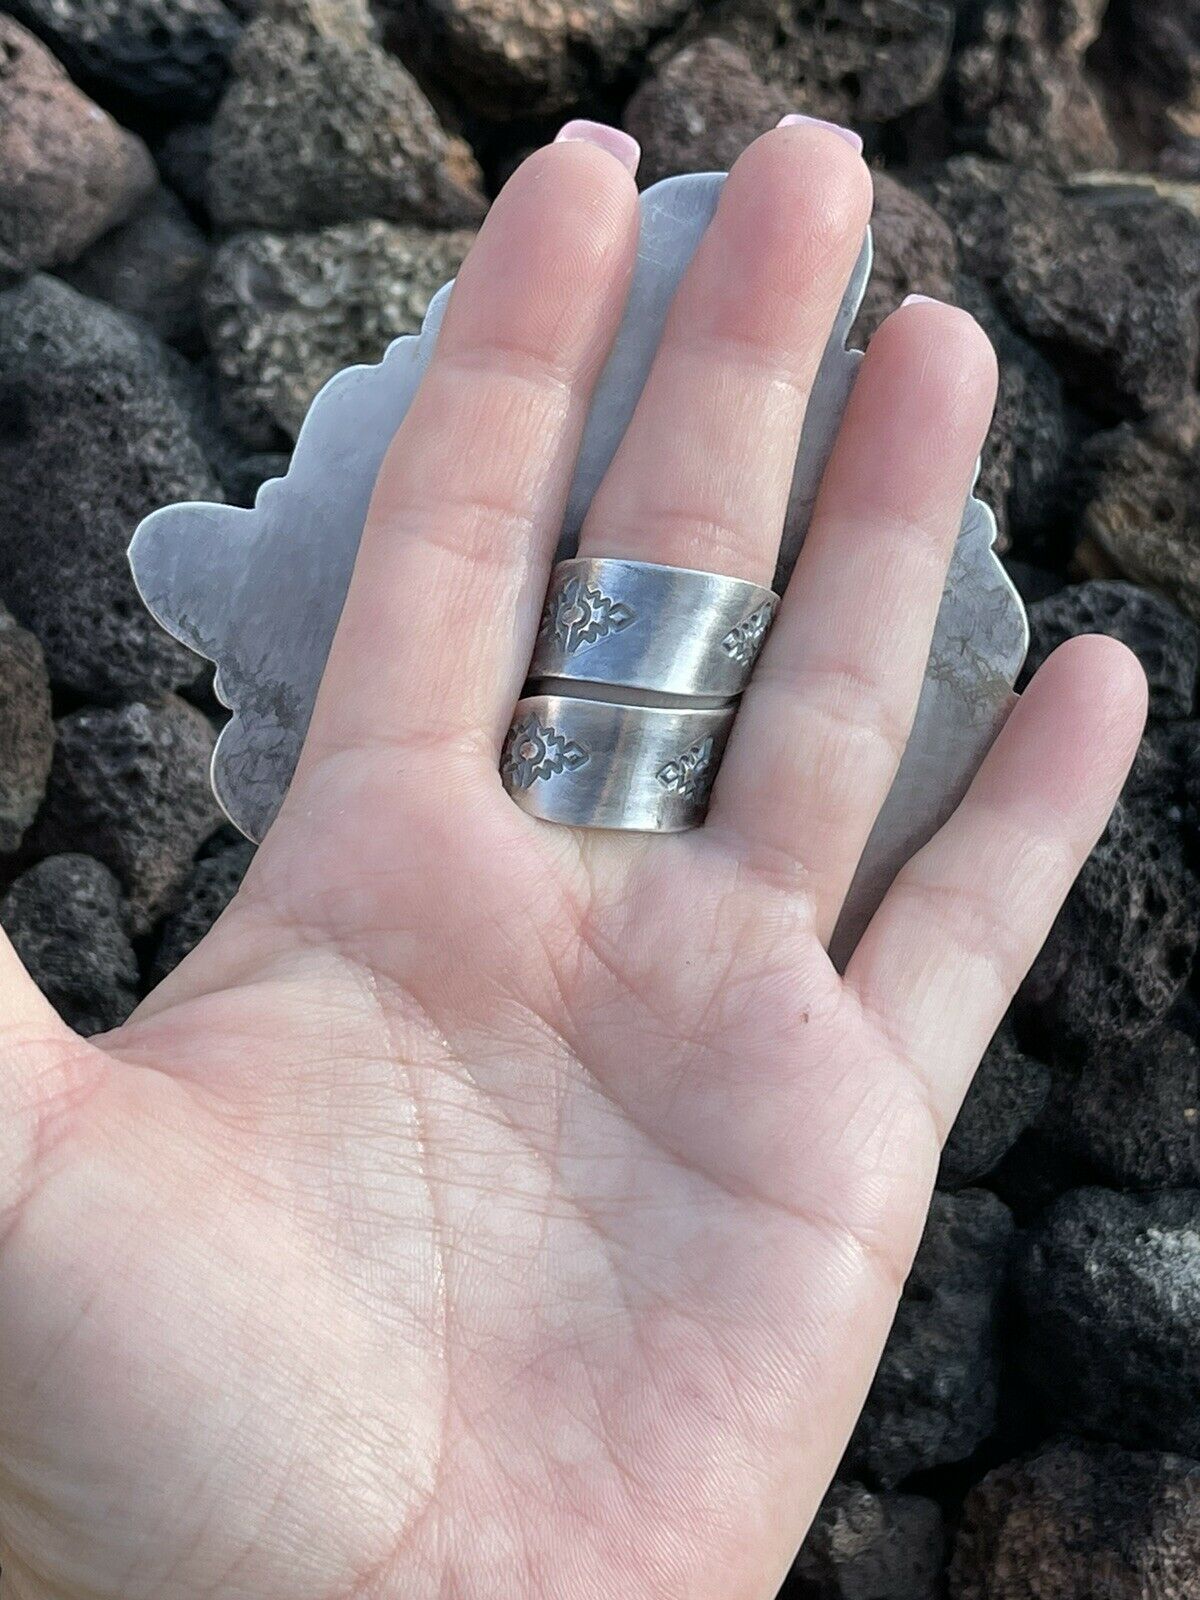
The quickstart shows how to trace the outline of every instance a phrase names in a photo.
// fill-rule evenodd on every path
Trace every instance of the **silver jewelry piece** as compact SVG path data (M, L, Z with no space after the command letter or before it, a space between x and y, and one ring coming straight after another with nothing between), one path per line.
M554 570L528 677L575 681L641 690L673 698L727 700L742 692L778 608L778 596L763 586L713 573L639 561L609 558L560 561Z
M735 715L735 705L669 707L580 698L559 694L534 694L519 700L501 758L501 773L506 789L521 809L544 820L580 827L663 832L681 831L700 825Z

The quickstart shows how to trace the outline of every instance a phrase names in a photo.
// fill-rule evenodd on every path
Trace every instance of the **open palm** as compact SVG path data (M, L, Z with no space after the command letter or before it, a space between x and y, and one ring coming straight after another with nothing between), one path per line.
M705 829L684 836L582 835L530 819L501 790L496 757L527 663L588 395L618 317L634 251L635 193L627 162L581 137L532 156L499 199L456 288L431 366L385 466L299 774L241 894L206 941L120 1031L87 1045L64 1030L4 948L0 1165L0 1559L17 1597L334 1597L769 1600L806 1528L862 1403L923 1221L940 1145L977 1060L1109 809L1141 730L1139 669L1110 641L1075 641L1047 665L1018 708L958 814L901 875L841 977L824 948L911 723L948 558L992 401L991 353L970 318L941 306L906 306L872 341L783 612L742 707ZM769 133L739 161L678 299L643 401L584 528L583 549L770 579L807 392L868 217L870 179L850 144L817 127Z

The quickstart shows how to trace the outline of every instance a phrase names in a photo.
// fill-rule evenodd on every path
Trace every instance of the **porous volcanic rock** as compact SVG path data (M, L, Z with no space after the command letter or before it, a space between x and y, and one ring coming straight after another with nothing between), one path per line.
M34 817L44 793L53 751L54 737L50 690L43 653L34 635L21 628L0 605L0 852L15 851Z
M182 405L168 354L151 333L114 310L47 276L37 276L0 295L0 600L38 637L53 681L89 697L106 698L176 686L191 681L196 658L162 631L146 612L133 585L125 551L141 517L173 500L222 498Z
M1032 1458L1010 1462L989 1473L967 1496L949 1574L950 1600L1194 1600L1200 1563L1200 1462L1173 1454L1129 1451L1110 1444L1058 1442Z
M73 713L61 719L45 804L34 828L33 841L43 852L86 849L115 872L125 887L134 934L143 934L173 904L186 879L198 848L222 819L209 784L209 764L215 737L202 712L172 694L154 699Z
M1051 1076L1048 1067L1021 1051L1010 1023L1003 1025L985 1053L943 1151L938 1180L941 1188L954 1189L976 1182L996 1166L1021 1135L1038 1118L1050 1090Z
M1030 648L1025 667L1026 682L1063 641L1081 634L1101 633L1122 641L1138 656L1149 682L1150 714L1163 719L1188 717L1193 709L1200 656L1200 628L1166 599L1121 580L1093 580L1071 586L1029 608Z
M107 105L135 108L173 120L207 110L216 98L228 71L228 57L241 23L223 0L13 0L11 10L48 42L73 75Z
M784 1592L788 1600L937 1600L944 1553L943 1514L936 1502L914 1494L873 1493L859 1484L836 1482L830 1488L794 1565Z
M1073 394L1090 410L1119 420L1153 412L1177 403L1192 389L1200 356L1200 219L1145 187L1061 186L1043 174L973 157L960 157L921 175L922 190L956 232L964 270L985 283L1012 324L1053 360Z
M1081 1046L1137 1040L1161 1022L1174 1004L1188 978L1200 938L1200 896L1177 821L1163 811L1155 797L1129 797L1119 802L1103 837L1085 865L1021 991L1022 1006L1049 1038Z
M372 40L365 23L322 0L264 0L260 16L246 29L234 56L235 76L218 109L213 128L209 174L210 204L214 218L226 227L311 228L368 218L458 225L479 222L486 208L479 170L466 143L447 134L428 100L406 69Z
M952 230L928 202L880 169L874 173L874 203L872 226L875 253L871 278L851 342L866 343L882 321L912 292L951 302L955 299L959 257Z
M647 186L665 177L684 172L729 170L747 145L795 108L787 91L761 78L743 49L715 35L689 44L660 63L656 72L644 79L625 108L624 126L642 145L639 182Z
M153 982L160 982L200 942L235 895L255 853L255 848L248 840L229 844L196 862L174 908L163 921L152 967Z
M122 220L155 184L155 170L147 148L86 97L41 42L7 16L0 14L0 282L37 268L72 260L109 228Z
M962 9L964 24L949 76L956 133L970 146L1002 159L1066 173L1115 164L1116 148L1098 96L1084 72L1084 55L1099 35L1106 0L987 0L982 4Z
M106 302L145 321L161 339L191 350L198 341L200 321L200 295L211 257L211 246L172 191L161 186L124 224L108 233L61 275L81 293Z
M393 337L418 330L432 294L455 274L474 237L468 230L437 231L372 221L340 225L314 233L290 235L250 232L235 236L218 251L205 295L207 333L220 380L224 415L249 448L273 450L283 437L294 437L315 393L328 378L347 364L379 361Z
M1150 1194L1126 1194L1103 1188L1084 1188L1061 1197L1032 1228L1019 1255L1015 1274L1020 1323L1016 1348L1021 1375L1049 1428L1115 1440L1131 1446L1200 1454L1200 1339L1200 1190L1176 1189Z
M118 880L108 868L86 854L49 855L16 878L0 902L0 923L34 981L69 1025L87 1037L114 1027L126 1019L138 1000L139 965L127 931L127 913Z
M1193 619L1200 622L1200 401L1190 396L1185 402L1142 423L1128 423L1090 439L1083 456L1089 484L1082 527L1128 577L1158 586L1177 600Z
M967 1458L992 1432L996 1418L999 1370L997 1335L998 1303L1015 1229L1008 1209L993 1195L981 1190L964 1190L957 1194L936 1193L924 1235L872 1388L850 1443L844 1465L845 1474L891 1488L915 1471Z

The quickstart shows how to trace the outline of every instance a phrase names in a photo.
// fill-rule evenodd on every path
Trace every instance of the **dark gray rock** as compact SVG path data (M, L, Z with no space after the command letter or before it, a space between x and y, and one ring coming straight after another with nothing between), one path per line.
M199 341L201 291L210 263L211 247L180 201L168 190L160 187L126 222L97 241L62 277L84 295L106 302L146 322L161 339L191 351Z
M979 1189L953 1194L935 1193L926 1229L872 1388L846 1454L843 1474L892 1487L914 1472L967 1458L992 1433L996 1420L999 1372L997 1337L998 1304L1014 1233L1012 1215L996 1197Z
M951 108L957 134L966 145L1002 159L1064 173L1114 166L1117 153L1097 92L1088 80L1083 57L1099 35L1107 0L987 0L960 8L964 20L950 73Z
M6 610L0 605L0 852L16 851L41 802L51 764L54 736L50 690L43 654L34 636L18 626Z
M723 38L702 38L663 60L653 74L644 79L626 106L623 123L642 147L639 181L645 187L667 176L690 171L728 171L748 144L794 109L791 96L781 86L764 81L743 50Z
M943 1151L938 1181L941 1188L956 1189L974 1182L991 1172L1015 1143L1021 1134L1037 1120L1051 1087L1050 1069L1022 1051L1008 1022L997 1033L982 1060Z
M117 877L98 861L85 854L62 854L45 858L18 877L0 902L0 923L37 986L69 1025L87 1037L123 1023L138 1001L138 963L126 927L126 910Z
M105 698L181 685L195 676L195 657L160 630L140 603L130 573L125 550L141 517L173 500L222 498L185 413L164 349L145 328L49 277L36 277L0 296L0 599L41 642L52 681L90 697Z
M1200 1453L1200 1338L1200 1191L1180 1188L1142 1196L1086 1187L1058 1199L1033 1228L1020 1254L1015 1276L1020 1315L1017 1352L1022 1377L1048 1428L1118 1441L1130 1446Z
M189 873L196 850L222 819L209 784L209 764L215 739L210 724L200 711L171 694L153 700L73 713L61 720L46 799L32 838L44 852L86 849L115 872L125 888L133 933L142 935L173 904Z
M1176 1455L1127 1451L1112 1445L1062 1442L1029 1459L1007 1463L987 1475L967 1496L948 1578L951 1600L1195 1600L1200 1562L1200 1462Z
M346 224L309 234L244 233L233 238L218 251L205 296L205 323L220 382L224 416L249 449L270 451L297 432L315 393L329 377L348 364L379 361L394 336L418 330L432 294L455 274L474 237L466 230L440 232L373 221Z
M938 1600L944 1541L942 1511L935 1501L909 1494L876 1494L857 1484L835 1482L828 1492L784 1587L785 1600Z
M254 855L254 846L247 841L239 841L204 857L194 865L175 907L162 924L152 966L152 976L155 983L162 981L204 937L235 895Z
M202 220L208 220L209 177L212 141L212 122L194 121L179 124L169 130L152 149L162 179L183 202L193 216Z
M1021 1005L1031 1021L1038 1022L1047 1038L1065 1046L1094 1047L1111 1042L1131 1043L1153 1030L1167 1015L1186 983L1200 940L1200 890L1187 862L1178 820L1164 814L1154 798L1130 797L1119 802L1104 836L1085 865L1020 993Z
M128 214L155 183L154 165L142 141L116 124L81 92L42 43L8 17L0 14L0 281L37 268L75 259L87 246Z
M1180 401L1193 387L1200 350L1197 298L1200 293L1200 220L1147 188L1103 186L1063 187L1042 174L963 156L922 175L922 189L956 232L964 269L990 287L1002 311L1018 330L1050 356L1081 405L1118 420L1156 411Z
M223 482L229 503L249 508L253 506L259 489L267 480L286 476L291 458L284 452L260 452L241 458L230 472L223 475Z
M1080 634L1100 633L1120 640L1137 655L1148 677L1151 716L1167 719L1188 717L1193 709L1197 672L1200 661L1200 629L1167 600L1125 581L1093 580L1071 586L1029 608L1031 640L1025 673L1026 681L1061 643Z
M955 299L958 267L957 247L951 229L925 200L880 169L874 173L875 198L872 225L875 253L872 274L851 341L865 344L883 320L912 292L951 302Z
M372 40L366 27L324 0L271 0L241 38L234 60L235 77L222 101L213 126L209 179L211 212L221 225L308 229L369 218L453 226L479 222L486 209L479 170L467 145L444 131L431 104L406 69Z
M1027 607L1060 592L1064 586L1063 577L1045 567L1009 556L1004 562L1005 569Z
M227 75L229 54L241 24L222 0L13 0L11 9L48 42L73 75L107 104L137 109L173 120L207 110L214 102Z

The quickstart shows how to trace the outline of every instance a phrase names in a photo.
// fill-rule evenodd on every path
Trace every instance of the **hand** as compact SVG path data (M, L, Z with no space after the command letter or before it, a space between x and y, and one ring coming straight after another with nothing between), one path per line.
M1145 692L1134 660L1110 640L1076 640L1051 659L1024 697L957 815L902 873L841 979L823 949L910 727L943 577L993 400L993 355L969 317L939 305L906 306L872 340L794 582L743 705L704 829L671 837L578 834L528 818L502 792L496 757L527 664L587 399L619 314L634 254L635 188L627 169L595 144L567 141L533 155L498 199L456 287L434 360L385 465L299 774L240 896L204 943L120 1031L86 1044L66 1032L4 947L0 1169L0 1520L5 1591L17 1597L482 1600L770 1600L831 1476L870 1381L919 1234L943 1138L974 1066L1111 807L1139 737ZM869 173L849 145L821 128L784 127L761 138L739 161L680 294L647 390L584 531L584 548L769 580L807 391L869 214Z

